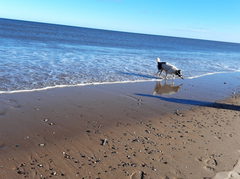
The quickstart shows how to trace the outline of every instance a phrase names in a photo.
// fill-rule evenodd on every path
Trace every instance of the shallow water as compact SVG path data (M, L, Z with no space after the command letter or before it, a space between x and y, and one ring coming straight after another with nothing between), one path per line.
M49 87L103 83L146 81L156 80L155 75L157 71L155 58L159 56L162 61L166 61L178 67L185 78L192 78L216 73L233 72L240 70L240 44L198 40L151 35L129 33L101 30L48 24L4 19L0 19L0 80L1 84L0 88L0 92L41 89Z

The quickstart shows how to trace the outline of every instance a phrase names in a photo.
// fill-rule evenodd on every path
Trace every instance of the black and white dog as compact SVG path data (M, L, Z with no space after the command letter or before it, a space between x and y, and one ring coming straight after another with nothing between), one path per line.
M173 80L175 77L174 75L176 75L183 79L185 79L182 76L181 71L182 70L180 70L174 66L166 62L160 62L160 58L156 58L157 63L158 71L156 75L157 75L157 77L161 75L162 71L165 71L166 75L165 78L167 78L167 75L170 74L173 76Z

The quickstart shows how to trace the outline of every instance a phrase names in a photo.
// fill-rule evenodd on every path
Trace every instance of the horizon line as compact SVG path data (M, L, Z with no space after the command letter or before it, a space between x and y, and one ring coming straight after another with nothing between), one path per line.
M10 18L0 17L0 19L10 20L17 21L22 21L32 23L39 23L53 25L61 26L65 26L79 28L93 29L97 30L110 31L124 33L129 33L143 35L161 36L165 37L176 38L180 38L193 40L210 41L223 43L227 43L240 44L240 42L224 41L217 40L205 39L201 39L188 37L174 36L167 35L153 34L149 33L135 32L125 31L109 29L105 29L92 27L88 27L73 25L65 24L61 24L49 22L36 21L21 19L14 19Z

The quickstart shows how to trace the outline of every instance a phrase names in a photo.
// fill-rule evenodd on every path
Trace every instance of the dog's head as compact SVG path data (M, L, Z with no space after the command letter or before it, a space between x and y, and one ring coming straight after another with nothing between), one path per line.
M182 77L181 70L177 70L176 73L176 75L183 79L185 78Z
M160 62L160 58L158 56L156 59L157 62Z

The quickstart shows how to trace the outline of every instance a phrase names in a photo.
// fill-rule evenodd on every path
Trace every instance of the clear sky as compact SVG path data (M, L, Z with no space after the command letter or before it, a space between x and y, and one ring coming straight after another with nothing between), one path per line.
M234 42L240 43L240 0L0 0L0 17L4 18L24 20L76 26L102 29L140 33L161 35L212 40Z

